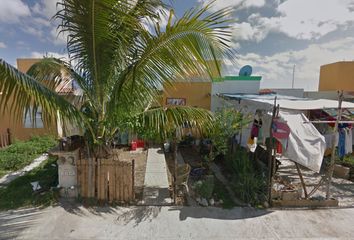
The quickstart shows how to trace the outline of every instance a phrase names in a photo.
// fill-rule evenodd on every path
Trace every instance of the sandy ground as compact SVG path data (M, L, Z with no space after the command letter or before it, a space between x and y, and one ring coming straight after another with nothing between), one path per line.
M269 210L256 210L252 208L235 208L231 210L226 210L215 208L189 207L148 207L110 208L106 207L86 209L80 206L58 206L40 210L36 209L30 209L4 212L0 212L0 239L123 239L127 240L138 239L154 240L191 239L216 240L248 239L353 239L354 233L353 223L354 217L354 209L294 210L275 211Z
M331 197L338 199L339 203L339 207L354 207L354 182L348 180L332 177L331 193ZM293 162L286 160L282 160L278 173L283 177L285 177L294 183L301 183L295 166ZM313 188L320 180L322 175L314 172L305 168L300 168L303 175L305 183L307 187L309 193ZM322 185L319 189L313 196L319 197L317 196L326 197L326 185Z

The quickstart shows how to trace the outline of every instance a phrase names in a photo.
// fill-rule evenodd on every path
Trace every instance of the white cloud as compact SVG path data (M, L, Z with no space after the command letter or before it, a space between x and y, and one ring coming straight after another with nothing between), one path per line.
M41 0L35 4L32 8L32 11L37 14L45 17L49 19L53 17L56 14L57 10L57 2L60 2L60 0Z
M15 23L19 22L21 18L26 17L31 15L29 7L24 3L20 0L0 0L0 22L9 23Z
M51 39L52 42L53 40L54 45L65 45L67 44L67 40L68 34L66 33L62 33L64 32L59 33L59 29L58 31L56 27L54 28L50 31Z
M245 0L247 1L243 1L243 5L240 6L249 7L263 7L265 4L265 0Z
M252 65L255 69L254 74L263 76L262 87L283 88L291 88L293 66L296 65L295 78L295 87L310 90L317 90L318 86L319 74L321 65L344 60L350 61L354 61L354 37L349 37L343 39L331 41L326 43L309 45L306 49L295 51L277 53L270 56L262 56L254 53L250 53L243 56L239 56L238 62L240 66L248 64ZM229 66L230 70L227 72L230 74L236 74L233 66Z
M25 26L21 28L23 29L22 30L26 33L30 34L38 38L40 40L44 40L42 39L44 32L43 34L43 30L40 28L29 26Z
M44 56L48 57L52 57L60 59L67 61L69 61L69 59L68 54L63 54L55 52L40 52L34 51L36 52L32 52L30 56L32 58L43 58Z
M227 0L218 0L214 2L211 9L213 11L219 10L226 7L231 7L239 9L245 8L256 7L261 7L265 5L265 0L231 0L233 1ZM204 5L207 4L211 2L210 0L197 0Z
M50 20L44 18L38 17L36 17L31 20L36 24L47 27L50 27L51 25Z
M260 16L259 14L254 14L250 15L246 22L234 24L236 28L240 28L240 37L235 39L244 40L248 40L261 41L267 36L269 32L281 32L293 38L309 40L312 39L318 39L327 34L338 29L341 26L346 26L352 24L354 21L354 13L350 10L354 3L354 0L332 0L328 1L318 0L287 0L280 4L276 9L279 15L269 18Z
M0 42L0 49L3 48L7 48L7 46L4 42Z
M261 25L252 25L248 22L243 22L241 23L235 23L233 26L233 39L237 41L239 40L252 41L260 42L262 40L266 37L269 31L269 29Z

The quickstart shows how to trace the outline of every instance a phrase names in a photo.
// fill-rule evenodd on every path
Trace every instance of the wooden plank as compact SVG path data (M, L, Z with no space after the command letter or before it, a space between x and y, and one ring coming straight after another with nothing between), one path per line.
M116 198L116 175L115 166L113 163L110 168L112 179L110 181L111 185L111 189L110 193L112 197L112 201L115 202Z
M129 167L128 163L125 163L124 170L125 168L124 175L124 185L125 183L124 188L125 196L124 200L126 204L129 200L129 187L130 189L129 184L130 186L129 181L129 176L128 178L129 171Z
M82 197L84 197L85 199L86 195L85 196L86 188L85 181L86 177L86 168L85 161L84 159L81 163L82 173L81 177L82 191L81 190Z
M101 196L101 200L105 200L105 168L106 170L104 162L101 158L101 171L100 175L101 181L101 188L100 192Z
M295 164L298 174L300 178L301 183L304 191L305 197L306 200L308 197L306 186L304 181L302 173L298 165L299 164L295 162Z
M121 167L123 175L122 173L122 194L123 192L122 197L122 201L125 202L126 200L126 191L125 187L126 188L125 173L125 167L124 165L126 164L122 163L122 167Z
M131 200L132 202L135 198L135 188L134 190L135 184L135 161L133 158L131 168Z
M118 161L115 165L116 171L116 190L117 194L116 192L117 198L115 199L119 202L121 202L121 169L119 165L119 163Z
M87 159L85 159L84 164L84 170L85 168L84 172L85 176L84 174L84 190L85 198L88 198L89 197L88 192L89 194L88 189L88 175L89 177L88 170L88 166Z
M119 168L117 164L114 165L115 177L115 201L118 202L119 202Z
M95 198L96 196L96 175L97 177L96 168L96 161L94 157L91 162L92 164L92 188L91 192L92 196L90 197Z
M114 202L115 190L114 184L115 182L114 165L113 166L112 162L109 166L108 170L109 174L109 200L112 204L113 200Z
M82 171L83 173L82 164L82 160L79 160L78 169L78 173L79 173L78 177L79 189L80 196L82 197L82 173L83 175Z
M105 170L104 173L105 186L103 187L105 187L104 190L104 197L105 201L109 201L108 196L108 178L109 164L108 166L106 162L104 165Z
M81 177L81 195L84 199L86 197L85 192L86 187L85 183L86 175L86 170L85 161L84 159L81 163L82 172Z
M116 163L118 164L119 172L119 194L120 192L119 201L122 202L123 202L124 198L123 189L123 177L122 179L123 174L123 170L120 162Z
M76 163L77 171L77 186L79 195L81 196L81 159L78 159Z
M98 200L101 200L102 199L101 194L102 183L101 174L101 167L102 169L101 161L99 158L97 161L97 181L98 179L97 186L97 196Z

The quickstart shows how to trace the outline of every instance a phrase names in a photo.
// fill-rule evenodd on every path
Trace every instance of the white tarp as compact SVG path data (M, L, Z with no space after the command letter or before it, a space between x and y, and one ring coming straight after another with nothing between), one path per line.
M334 100L324 99L312 99L298 98L289 96L275 95L256 95L248 94L250 95L230 94L223 94L223 96L236 99L255 101L255 102L264 103L272 105L274 104L274 98L277 97L277 106L279 103L280 109L303 110L328 109L338 109L338 101ZM347 109L354 109L354 103L342 101L342 108Z
M311 123L305 124L303 123L308 121L305 115L301 113L280 111L279 113L280 117L286 121L291 130L288 140L287 146L287 150L282 154L286 157L316 172L319 172L322 164L324 153L326 148L326 144L325 139Z

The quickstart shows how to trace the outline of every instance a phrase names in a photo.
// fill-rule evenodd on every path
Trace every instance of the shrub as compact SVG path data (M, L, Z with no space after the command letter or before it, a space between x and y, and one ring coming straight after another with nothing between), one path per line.
M30 140L26 141L16 141L8 147L0 151L0 169L5 170L17 170L27 165L31 162L37 157L41 154L47 151L52 147L54 147L57 143L54 137L48 136L33 136Z
M203 198L210 199L212 196L214 189L214 176L212 175L208 175L210 176L206 176L205 179L198 181L194 185L196 193Z
M242 149L228 159L228 163L233 173L232 185L237 196L245 202L255 206L261 203L263 203L266 198L266 178L262 173L257 171L249 158L248 153L243 149Z
M14 209L19 207L40 206L47 206L55 202L56 202L56 194L50 188L58 186L58 169L56 164L56 158L51 157L44 162L38 167L34 169L25 175L18 178L9 183L6 188L0 188L0 210ZM41 187L41 191L37 193L33 191L31 183L31 182L38 181Z

